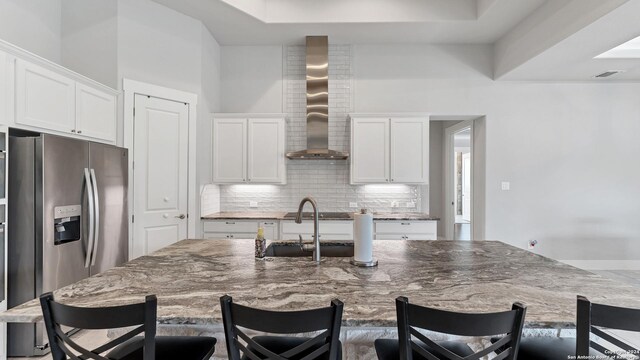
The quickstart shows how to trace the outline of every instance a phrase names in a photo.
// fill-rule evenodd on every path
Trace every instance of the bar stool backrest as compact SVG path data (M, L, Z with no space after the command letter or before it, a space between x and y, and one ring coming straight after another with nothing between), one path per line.
M501 353L492 359L496 360L506 359L511 360L516 359L523 326L526 309L521 303L515 303L510 311L490 313L461 313L442 310L411 304L406 297L397 297L396 302L398 328L400 359L412 360L412 350L429 360L439 360L443 358L451 360L478 360L500 348ZM452 335L485 337L486 336L503 335L499 340L476 353L466 357L462 357L450 351L424 335L417 329L423 329ZM419 340L429 347L428 350L413 339Z
M343 308L343 303L337 299L332 301L330 307L307 310L282 312L257 309L233 303L231 296L226 295L220 298L228 356L233 360L241 360L240 352L249 359L257 359L286 360L297 357L314 346L320 346L316 349L302 358L306 360L316 359L329 353L329 359L337 359L339 351L339 338ZM319 335L291 349L280 354L276 354L257 343L240 328L275 334L295 334L322 331Z
M578 296L577 301L576 356L589 356L589 348L596 350L603 354L614 358L618 358L622 352L626 352L630 356L635 356L636 360L640 354L640 350L636 347L629 344L621 340L602 330L602 328L640 332L640 309L635 309L592 303L585 296ZM592 334L609 343L609 345L592 341L590 334Z
M156 295L147 296L144 303L100 308L91 308L70 306L59 303L54 300L53 294L49 292L42 295L40 299L45 325L47 332L53 360L64 360L68 359L77 360L93 359L98 360L110 360L100 354L105 352L143 332L144 338L143 360L155 360L155 344L157 305ZM137 326L136 328L117 338L112 340L101 346L92 350L86 349L75 342L62 330L61 326L82 329L110 329Z

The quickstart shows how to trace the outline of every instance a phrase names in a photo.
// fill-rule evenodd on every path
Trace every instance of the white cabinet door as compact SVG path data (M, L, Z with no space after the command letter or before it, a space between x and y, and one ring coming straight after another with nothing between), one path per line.
M75 133L75 81L45 68L18 59L16 63L16 102L17 108L16 123L69 133Z
M214 119L213 128L213 183L242 183L246 181L246 163L247 159L246 152L247 126L247 119Z
M8 57L6 53L0 51L0 124L9 124L9 115L8 106L9 102L8 98L9 96L9 92L11 88L11 84L9 84L8 61Z
M248 119L248 137L247 182L256 183L286 183L285 162L285 124L283 119L277 119L259 118L259 119Z
M416 184L428 184L429 124L428 120L420 118L392 118L390 122L390 181L395 183Z
M385 183L389 182L389 120L385 118L355 118L352 122L352 143L351 166L351 184L379 183Z
M116 138L116 98L115 96L87 86L77 83L76 86L76 127L77 133L86 136L108 141L115 142Z

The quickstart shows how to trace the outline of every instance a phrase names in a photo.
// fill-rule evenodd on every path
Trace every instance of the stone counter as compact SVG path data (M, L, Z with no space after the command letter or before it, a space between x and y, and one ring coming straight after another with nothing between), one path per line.
M640 307L640 288L620 283L496 241L461 242L457 241L408 241L394 240L374 242L374 254L380 265L374 268L360 268L349 265L349 258L324 258L319 266L307 258L268 258L256 261L253 256L253 240L184 240L154 253L56 291L55 296L60 302L80 306L110 306L143 301L146 294L158 295L158 318L161 324L186 324L203 325L220 324L221 316L218 302L221 295L229 294L239 303L272 310L290 310L328 306L331 299L337 298L345 302L343 325L349 327L395 327L395 297L405 295L414 303L455 311L485 312L507 310L515 300L527 304L526 326L530 328L563 328L572 326L575 316L576 294L585 295L593 301L624 306ZM38 301L32 301L0 314L0 321L17 322L33 322L42 319Z
M273 211L246 211L226 212L217 212L212 214L204 215L200 218L203 220L254 220L258 219L277 220L284 220L287 212ZM373 215L374 220L396 220L419 221L430 220L437 221L441 219L425 213L416 212L396 213L380 213L374 212ZM353 219L353 213L349 212L350 219ZM342 220L342 218L330 219L328 220Z

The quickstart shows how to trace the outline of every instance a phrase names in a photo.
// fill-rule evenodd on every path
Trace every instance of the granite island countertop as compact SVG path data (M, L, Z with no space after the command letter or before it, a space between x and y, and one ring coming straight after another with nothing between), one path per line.
M253 256L253 240L184 240L153 253L56 291L55 297L63 303L80 306L111 306L143 301L146 294L158 295L158 319L161 324L221 324L219 297L229 293L237 303L274 310L302 309L327 306L332 298L338 298L345 302L343 326L362 327L395 327L395 297L405 295L414 303L455 311L482 312L506 310L517 300L528 305L526 320L527 328L565 328L574 325L576 294L585 295L593 301L622 306L640 307L640 288L614 281L496 241L410 241L394 240L374 242L374 255L379 259L379 267L361 268L349 265L349 258L324 258L319 266L307 258L268 258L256 261ZM42 319L37 299L0 314L0 321L15 322L33 322Z
M259 219L278 220L284 220L287 212L283 211L224 211L205 215L200 218L203 220L255 220ZM419 221L430 220L437 221L441 219L426 213L417 212L393 213L382 213L374 212L373 215L374 220L396 220ZM342 220L342 218L332 218L324 218L324 220ZM349 219L353 219L353 212L345 212L349 214Z

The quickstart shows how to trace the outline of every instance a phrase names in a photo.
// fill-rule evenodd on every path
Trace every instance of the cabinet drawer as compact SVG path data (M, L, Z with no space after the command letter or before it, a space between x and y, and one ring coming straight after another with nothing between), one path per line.
M352 234L326 234L320 233L320 240L324 241L329 240L353 241L353 237ZM280 236L280 240L299 240L299 235L303 236L301 237L306 241L313 240L313 233L284 233Z
M375 221L375 233L378 234L437 234L437 221Z
M257 221L249 221L227 220L222 220L218 221L204 221L203 228L204 232L229 233L254 233L253 237L257 233L258 223Z
M437 239L435 234L377 234L375 236L375 240L435 240Z
M349 235L352 239L353 229L353 221L337 221L323 220L319 222L319 233L322 235L336 234L334 235ZM304 221L300 224L298 224L293 221L281 221L281 228L282 234L295 234L297 239L297 234L313 234L313 221Z

